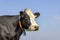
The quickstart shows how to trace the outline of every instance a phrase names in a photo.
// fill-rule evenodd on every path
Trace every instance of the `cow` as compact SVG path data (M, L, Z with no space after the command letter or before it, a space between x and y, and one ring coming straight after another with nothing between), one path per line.
M33 15L32 11L28 8L27 8L24 10L19 12L19 15L6 15L0 16L0 40L19 40L19 39L22 34L23 33L27 34L25 32L25 30L30 31L37 31L39 29L39 25L35 22L35 18L39 17L40 15L40 13L39 12L35 12Z

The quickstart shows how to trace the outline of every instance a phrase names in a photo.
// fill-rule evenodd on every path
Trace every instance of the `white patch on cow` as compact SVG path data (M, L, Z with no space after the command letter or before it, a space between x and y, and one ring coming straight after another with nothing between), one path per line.
M30 31L36 30L35 26L38 26L34 19L35 19L35 17L31 10L27 8L27 10L26 8L24 12L28 14L30 18L31 24L28 30L32 30Z

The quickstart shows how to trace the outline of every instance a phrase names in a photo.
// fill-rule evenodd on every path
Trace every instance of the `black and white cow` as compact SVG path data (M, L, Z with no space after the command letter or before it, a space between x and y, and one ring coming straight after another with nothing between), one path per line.
M20 15L8 15L0 16L0 40L19 40L19 38L24 31L25 33L25 30L31 31L35 31L39 29L38 25L35 21L34 19L38 17L40 14L41 13L37 12L33 14L31 10L27 8L28 9L23 10L25 11L20 11Z

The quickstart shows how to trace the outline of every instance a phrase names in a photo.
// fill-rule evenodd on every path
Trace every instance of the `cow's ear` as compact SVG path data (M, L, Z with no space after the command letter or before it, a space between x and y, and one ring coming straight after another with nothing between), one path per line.
M25 12L21 11L19 12L21 17L23 17L24 13Z
M39 14L41 13L37 12L35 13L34 14L35 18L39 17L41 15Z

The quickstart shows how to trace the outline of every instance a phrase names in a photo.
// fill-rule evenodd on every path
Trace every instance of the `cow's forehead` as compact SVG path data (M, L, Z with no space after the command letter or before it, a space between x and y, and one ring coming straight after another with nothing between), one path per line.
M34 18L35 18L33 13L32 12L29 8L25 9L24 11L29 17Z

